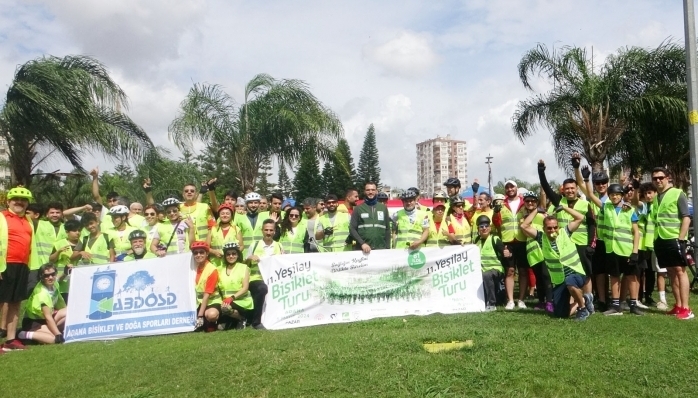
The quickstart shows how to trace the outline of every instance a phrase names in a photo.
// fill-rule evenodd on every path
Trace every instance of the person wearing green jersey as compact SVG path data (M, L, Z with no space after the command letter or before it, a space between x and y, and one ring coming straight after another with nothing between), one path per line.
M660 311L666 311L668 307L666 300L666 282L667 270L663 268L658 268L656 262L656 258L653 254L654 232L654 222L651 216L653 205L652 203L657 193L657 188L650 182L640 184L636 190L636 199L640 217L642 230L640 259L646 261L644 291L645 305L650 306L655 305ZM659 301L655 302L652 297L656 283L659 296Z
M486 215L480 215L476 220L477 234L473 243L479 247L481 252L481 259L482 275L486 306L486 311L496 311L497 289L503 276L505 261L511 259L512 254L508 247L504 245L501 239L492 233L491 226L491 219Z
M273 240L276 230L276 222L271 219L267 219L262 222L262 239L255 242L249 247L246 261L250 269L250 277L249 290L252 296L254 304L253 312L247 322L255 329L260 330L265 329L261 322L262 312L264 305L266 295L268 291L268 286L263 282L259 267L259 263L262 258L283 254L284 250L281 244Z
M32 340L44 344L59 344L65 342L62 334L65 322L67 308L56 283L57 270L54 264L49 263L39 267L39 273L40 283L36 285L30 297L26 302L24 317L22 324L22 331L18 333L18 338L26 340Z
M70 276L72 269L77 263L77 261L71 261L72 254L79 241L82 227L79 221L75 220L69 220L64 223L63 228L66 234L66 238L59 240L54 243L53 250L49 258L50 263L56 264L60 275L58 279L59 289L64 300L67 304L68 300L70 281Z
M223 246L224 260L225 267L219 270L219 278L218 287L222 300L222 315L219 321L219 329L229 329L234 328L239 330L244 329L246 325L246 321L251 315L254 305L252 297L249 291L250 273L248 266L242 261L242 254L239 245L235 242L228 242Z
M128 217L130 213L130 211L126 205L115 205L108 210L111 217L111 223L112 227L102 231L110 235L114 242L114 249L117 256L120 256L126 254L130 248L130 243L127 238L132 230L136 229L130 225Z
M75 261L79 260L81 264L107 264L115 261L115 253L113 240L109 235L101 231L101 225L99 221L98 216L93 213L88 213L82 216L81 223L82 227L89 233L81 237L81 241L77 244L71 256L71 261Z
M583 295L583 288L585 281L585 273L576 247L570 236L576 231L584 220L584 216L574 209L562 204L555 211L564 211L571 215L573 219L568 222L567 226L560 230L557 216L553 214L545 217L543 221L543 232L532 226L533 221L538 213L537 209L532 211L521 224L521 228L526 235L537 240L542 249L545 263L549 273L553 287L553 305L554 309L553 316L560 318L567 318L576 312L576 320L583 321L587 319L591 313L590 308L594 304ZM570 299L574 300L574 306L570 305Z

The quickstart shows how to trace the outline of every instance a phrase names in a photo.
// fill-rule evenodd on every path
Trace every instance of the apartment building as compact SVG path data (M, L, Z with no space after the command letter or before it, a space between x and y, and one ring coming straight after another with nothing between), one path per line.
M431 197L434 193L445 189L443 183L450 177L454 177L459 178L463 187L468 186L467 173L467 150L466 141L452 139L450 135L443 137L437 134L437 137L417 144L417 169L418 179L417 183L423 197Z

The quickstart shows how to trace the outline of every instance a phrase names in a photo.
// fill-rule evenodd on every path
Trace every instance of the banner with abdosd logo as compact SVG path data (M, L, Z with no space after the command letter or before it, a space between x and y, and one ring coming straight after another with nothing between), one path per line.
M424 248L417 251L397 250L376 250L367 255L359 251L332 253L300 254L273 256L263 259L260 264L260 270L269 289L262 321L267 329L284 329L340 322L349 322L374 318L439 313L460 313L484 311L485 307L479 248L473 245L438 248Z
M106 340L137 336L176 333L193 331L196 323L196 298L193 284L196 272L190 252L161 258L114 263L97 266L80 266L72 269L69 296L69 303L64 334L66 342L93 340Z

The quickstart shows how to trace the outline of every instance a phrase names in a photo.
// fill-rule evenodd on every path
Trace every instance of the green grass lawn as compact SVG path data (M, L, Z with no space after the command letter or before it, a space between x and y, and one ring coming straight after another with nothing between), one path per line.
M113 342L74 343L61 346L33 346L23 352L11 352L1 356L0 389L3 397L234 397L316 397L320 396L375 397L590 397L696 397L696 370L698 366L698 320L680 321L666 315L606 317L597 314L580 323L570 320L556 320L530 310L492 313L393 318L282 331L259 331L251 330L188 334L118 340ZM446 341L474 339L474 347L446 353L429 354L421 347L424 341Z

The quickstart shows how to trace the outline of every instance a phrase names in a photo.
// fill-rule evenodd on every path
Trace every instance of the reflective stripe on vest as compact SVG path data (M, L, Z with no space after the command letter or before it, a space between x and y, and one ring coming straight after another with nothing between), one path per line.
M7 255L7 246L6 242L8 242L8 228L6 219L4 215L0 211L0 273L6 271Z
M589 202L582 199L577 199L573 207L572 208L582 214L584 218L577 229L571 234L571 239L576 245L585 246L588 244L588 232L586 216L589 210ZM564 229L574 218L568 213L564 211L560 211L555 215L558 221L558 225L560 230ZM560 202L561 204L568 205L568 201L567 198L563 197Z
M204 203L197 203L192 207L195 208L191 211L187 210L193 206L187 206L184 204L180 204L180 210L183 218L190 217L194 223L195 229L195 239L201 241L207 241L209 230L208 224L209 218L209 206Z
M39 257L38 260L42 265L49 262L49 258L53 250L54 244L56 241L67 238L62 223L60 224L57 234L55 227L50 221L44 220L39 220L35 232L33 239L36 241L36 255Z
M334 224L329 216L329 213L323 214L319 219L320 224L325 228L333 227L333 235L325 235L322 241L323 248L328 251L345 251L347 247L346 241L349 235L350 216L346 213L335 212L334 217ZM359 225L359 229L363 226Z
M496 254L494 247L494 241L499 238L489 235L485 241L478 239L477 244L481 251L481 263L482 271L485 272L491 270L498 270L503 273L504 269L499 259Z
M265 244L263 240L255 242L255 246L253 246L253 250L252 254L256 256L261 259L267 257L266 252L264 248ZM249 265L250 271L250 281L262 280L261 274L259 268L259 263L253 263ZM273 255L278 255L283 254L284 250L282 246L279 242L272 242L273 248Z
M205 292L206 282L208 278L212 273L216 271L216 267L210 262L206 262L199 278L198 282L195 286L197 300L197 304L201 305ZM218 289L215 289L214 293L209 294L208 301L207 305L218 304L222 302Z
M454 227L456 241L457 239L462 243L468 244L472 242L471 226L468 222L464 215L462 219L461 218L462 223L458 221L454 215L450 215L450 225Z
M448 226L446 221L444 220L440 223L440 227L437 231L436 224L432 217L430 221L429 235L424 247L441 247L446 246L451 244L448 238Z
M648 208L648 213L643 215L641 218L641 228L642 234L640 244L640 250L649 250L653 249L653 245L655 234L655 226L654 221L651 215L653 206L653 203L647 204Z
M211 230L211 250L222 250L224 245L228 243L234 242L239 244L238 237L238 228L236 225L230 224L229 228L224 238L223 230L220 226L220 223ZM216 258L215 256L211 256L211 260L214 265L218 267L222 267L224 263L224 258ZM243 253L244 247L239 249Z
M426 212L415 210L414 222L410 222L409 217L405 210L403 208L397 212L397 233L394 248L407 248L412 242L417 241L421 238L423 231L422 222L423 224L424 219L428 219Z
M511 242L515 240L519 234L520 231L518 219L517 217L518 213L514 213L506 206L502 206L500 213L501 214L502 224L500 229L501 237L504 242ZM519 199L522 201L524 199Z
M242 289L243 283L248 267L245 263L236 263L230 272L230 275L227 274L227 267L219 269L219 277L218 288L219 292L224 299L232 296ZM241 307L249 310L253 309L253 301L249 291L234 300L235 303Z
M634 213L634 209L630 210L621 210L617 215L615 207L609 199L604 205L603 211L604 215L604 229L607 233L605 243L607 253L614 253L620 256L627 257L631 255L634 243L634 239L632 229L632 216Z
M554 250L551 245L549 239L546 234L543 234L542 243L543 241L542 249L545 260L553 285L559 285L564 283L565 278L564 267L569 268L581 275L585 275L575 244L573 243L565 230L562 230L559 234L555 241L559 252Z
M286 254L299 253L304 253L304 243L306 228L307 220L301 220L297 226L295 235L292 231L287 231L284 235L280 237L279 242L281 243L284 250Z
M536 239L528 237L526 243L526 252L527 260L530 266L533 266L539 263L544 261L543 253L540 245ZM541 214L537 214L532 221L531 226L537 230L542 232L543 228L544 216Z
M85 251L91 254L91 260L81 260L81 264L105 264L110 263L110 252L105 235L108 239L112 239L109 235L101 232L94 242L91 247L83 247L83 251ZM88 244L90 239L88 235Z
M663 239L678 239L682 222L679 218L678 199L683 193L679 188L670 188L663 196L661 203L658 203L659 194L655 196L653 202L653 209L655 240L658 236Z

